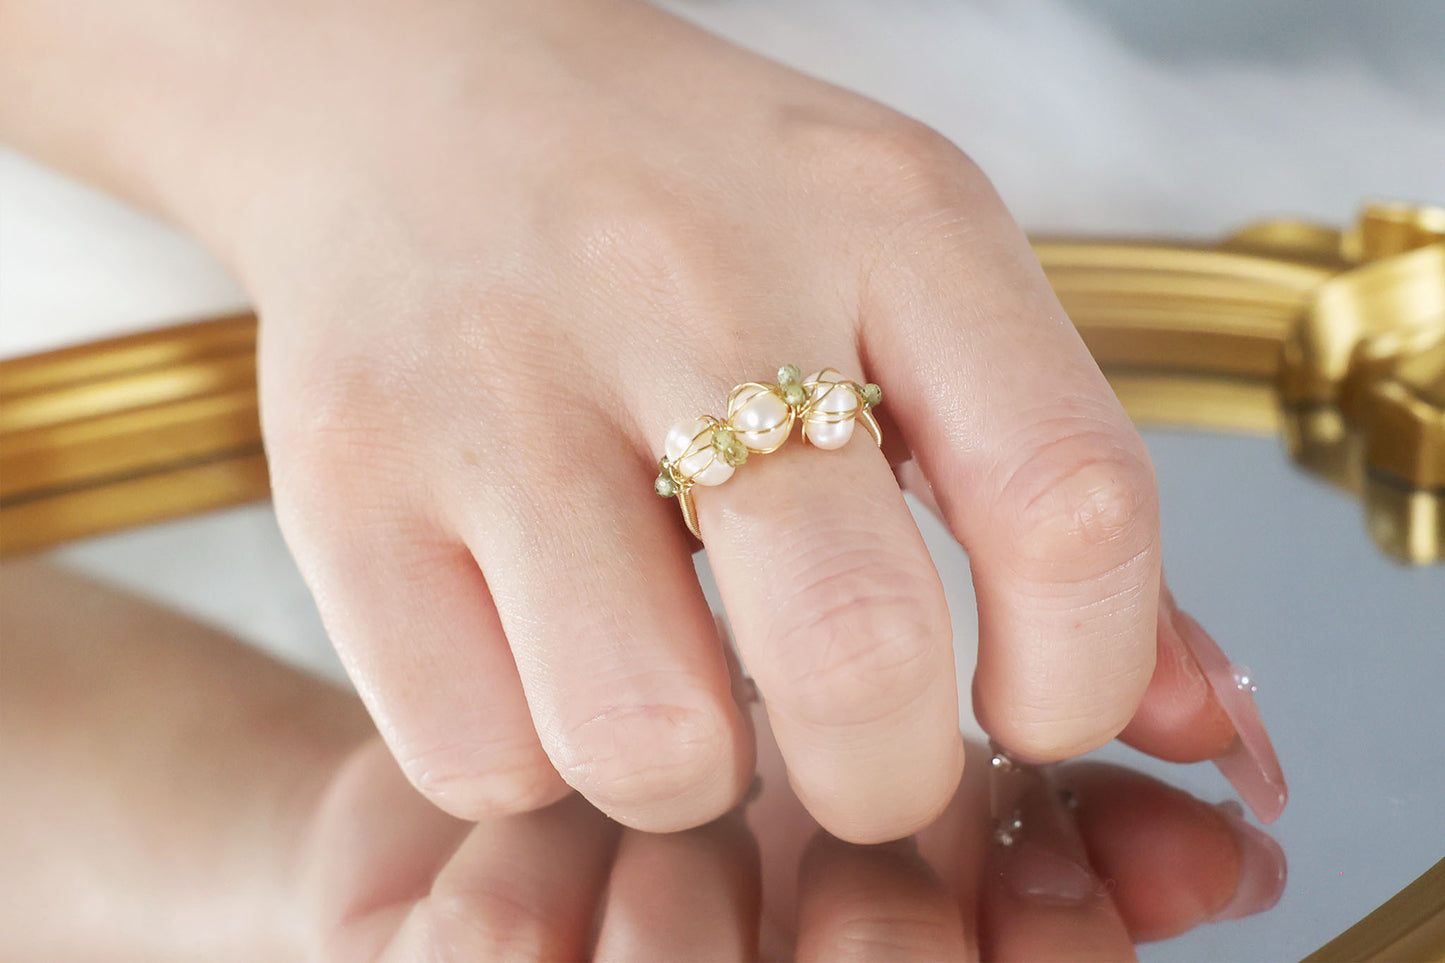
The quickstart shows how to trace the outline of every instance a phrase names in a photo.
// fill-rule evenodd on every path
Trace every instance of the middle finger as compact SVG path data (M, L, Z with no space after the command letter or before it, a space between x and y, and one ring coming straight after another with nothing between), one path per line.
M843 447L825 451L803 440L798 428L780 450L748 459L724 485L694 487L700 526L742 657L763 695L771 724L798 796L824 828L850 842L871 843L905 836L934 819L954 793L963 765L950 621L941 582L885 456L860 427ZM820 368L831 359L861 384L862 367L849 347L839 343L832 358L803 358Z

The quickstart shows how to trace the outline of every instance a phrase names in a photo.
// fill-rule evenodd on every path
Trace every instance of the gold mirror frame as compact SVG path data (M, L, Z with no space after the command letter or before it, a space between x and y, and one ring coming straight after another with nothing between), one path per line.
M1356 224L1344 231L1295 221L1267 221L1247 227L1216 244L1052 238L1035 239L1035 249L1051 284L1130 414L1140 424L1281 435L1295 461L1361 500L1368 529L1381 550L1405 563L1428 564L1445 558L1445 208L1384 204L1365 207ZM64 542L262 499L269 493L256 401L254 315L198 322L0 362L0 559ZM1399 894L1310 959L1445 959L1445 864L1443 860Z

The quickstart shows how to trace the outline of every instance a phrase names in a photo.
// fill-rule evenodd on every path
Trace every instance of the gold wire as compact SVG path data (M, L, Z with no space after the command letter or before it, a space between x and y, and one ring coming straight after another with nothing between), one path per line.
M793 425L812 414L817 422L840 424L852 418L859 421L876 445L882 446L882 432L865 399L863 386L844 377L835 368L825 368L802 383L805 399L797 405L788 404L783 386L775 383L747 382L735 386L727 396L728 418L721 420L709 415L698 416L705 426L691 438L682 455L674 460L664 456L659 463L660 472L668 477L676 487L676 496L685 525L695 537L702 541L692 489L697 485L691 476L683 477L677 464L707 449L712 449L712 459L697 474L707 470L723 454L712 447L712 437L718 430L726 429L742 440L751 432L741 431L732 424L736 398L746 389L753 388L772 394L784 403L788 411L787 430L777 444L761 449L743 443L750 454L769 454L779 449L791 438ZM814 412L814 408L823 398L839 389L850 391L856 398L857 406L853 411ZM826 391L816 392L819 386L826 386ZM706 437L706 444L699 444Z
M787 430L777 444L766 447L747 446L751 454L769 454L779 449L791 436L792 428L798 418L798 410L787 402L781 386L756 382L747 382L736 386L727 396L728 426L738 437L742 438L749 434L732 426L731 419L737 414L734 410L736 400L745 389L754 388L773 395L785 404L788 413L786 420ZM765 431L772 431L781 426L781 424Z

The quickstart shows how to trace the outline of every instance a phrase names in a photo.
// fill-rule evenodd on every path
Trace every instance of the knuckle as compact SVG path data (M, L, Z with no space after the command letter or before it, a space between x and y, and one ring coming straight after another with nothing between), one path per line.
M891 215L952 205L988 182L979 169L963 151L934 129L922 123L890 112L887 118L859 124L804 122L790 135L813 179L846 193L856 192Z
M447 377L480 417L501 418L518 402L536 399L557 389L563 395L585 368L578 357L577 344L557 337L557 332L572 326L567 308L559 301L560 295L544 290L533 278L513 276L492 279L466 292L471 303L444 316L446 340L441 351L433 350L447 369Z
M553 761L566 782L592 799L603 801L610 806L643 806L687 796L715 780L729 768L723 764L727 745L721 721L708 712L674 705L652 704L622 708L613 708L565 728L560 746L554 750Z
M680 302L690 302L708 295L710 287L708 267L718 256L709 239L716 234L708 217L671 198L669 191L609 178L578 183L571 188L572 205L564 235L570 252L598 279L597 291L624 292L629 299L653 303L674 311Z
M411 458L407 433L394 431L396 405L413 390L400 374L367 358L345 358L326 365L327 374L307 379L277 418L268 418L267 441L279 509L298 502L304 515L306 506L329 505L338 500L350 503L371 488L366 482L392 469L401 470Z
M939 670L938 652L947 647L948 614L926 581L901 566L882 564L874 553L863 556L834 556L825 565L801 572L803 581L773 623L771 645L777 656L776 690L802 720L819 725L844 727L869 724L911 706L935 683Z
M1001 489L1001 515L1010 528L1016 556L1031 581L1062 584L1101 579L1157 555L1159 536L1158 496L1152 466L1142 443L1121 438L1121 433L1103 428L1071 432L1036 448L1009 477Z

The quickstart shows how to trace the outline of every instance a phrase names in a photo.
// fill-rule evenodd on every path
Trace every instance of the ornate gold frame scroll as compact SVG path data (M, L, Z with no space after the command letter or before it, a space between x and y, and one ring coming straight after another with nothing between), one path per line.
M1445 557L1445 208L1376 204L1365 208L1356 224L1344 231L1293 221L1259 222L1215 244L1039 238L1034 245L1051 283L1131 415L1141 423L1281 435L1296 461L1361 500L1369 531L1384 552L1417 565ZM206 321L0 362L0 558L71 540L265 498L269 491L255 393L255 319L249 315ZM1445 869L1439 866L1320 952L1320 959L1384 957L1407 945L1413 958L1445 959Z

